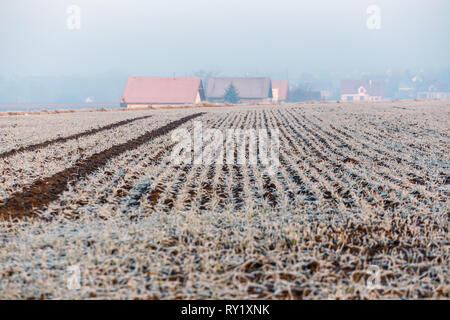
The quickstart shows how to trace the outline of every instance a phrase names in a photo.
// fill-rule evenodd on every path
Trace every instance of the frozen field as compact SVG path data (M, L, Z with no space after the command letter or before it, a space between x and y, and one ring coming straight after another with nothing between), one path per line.
M152 110L60 114L0 117L0 298L140 298L144 299L251 298L313 299L318 298L450 298L449 200L450 182L450 101L413 101L368 104L343 103ZM205 129L279 129L279 166L276 174L270 175L258 165L214 163L209 165L175 164L170 154L176 143L171 139L173 131L184 128L192 131L194 121L201 121ZM71 266L80 270L80 289L69 289L67 285Z

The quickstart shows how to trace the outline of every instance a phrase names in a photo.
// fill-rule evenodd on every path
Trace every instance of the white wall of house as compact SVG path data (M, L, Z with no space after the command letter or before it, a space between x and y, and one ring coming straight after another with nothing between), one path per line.
M419 92L418 94L418 98L423 99L450 99L450 92L441 92L428 91L424 92Z
M203 101L201 101L201 97L199 92L197 92L196 99L195 100L195 104L199 104Z
M279 89L277 88L273 88L272 91L272 97L273 95L272 101L274 102L278 102L279 96Z
M362 85L358 90L358 92L353 94L341 94L341 100L346 101L379 101L383 98L380 96L371 96L367 93L367 89L365 89Z

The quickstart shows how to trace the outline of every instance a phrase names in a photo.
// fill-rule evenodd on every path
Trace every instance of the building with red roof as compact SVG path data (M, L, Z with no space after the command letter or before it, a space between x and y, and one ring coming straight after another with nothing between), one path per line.
M129 77L126 84L121 100L121 107L133 108L154 105L175 105L198 104L205 100L204 88L200 77Z

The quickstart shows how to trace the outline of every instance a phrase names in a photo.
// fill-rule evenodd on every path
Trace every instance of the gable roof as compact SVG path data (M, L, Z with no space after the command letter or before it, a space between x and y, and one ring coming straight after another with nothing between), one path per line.
M212 78L208 79L207 93L207 97L210 98L218 99L223 97L227 88L228 88L232 82L238 92L240 98L245 99L263 99L272 97L272 89L271 82L270 78L265 77L251 78L221 77L223 78Z
M341 94L357 94L358 90L361 86L366 89L369 96L383 96L383 84L381 81L365 80L342 80L340 90Z
M274 89L278 89L278 100L282 101L287 99L288 91L288 82L287 80L283 80L281 81L272 81L272 88Z
M202 82L200 77L129 77L128 79L122 96L121 103L135 103L176 104L191 104L195 103L197 95L200 90L200 95L203 101L204 97Z

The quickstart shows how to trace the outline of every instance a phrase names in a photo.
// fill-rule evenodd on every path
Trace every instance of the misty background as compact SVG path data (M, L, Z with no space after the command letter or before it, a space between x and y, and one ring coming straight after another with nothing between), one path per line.
M162 1L124 0L16 0L0 2L0 105L65 104L71 105L88 103L117 106L128 76L172 76L199 75L205 78L210 75L231 76L269 76L274 80L289 80L291 86L302 85L317 90L330 90L330 98L336 97L339 80L353 78L382 78L398 85L415 77L422 79L433 79L445 87L450 84L450 18L450 2L446 0L342 0L288 1L246 0L166 0ZM381 28L373 31L367 27L367 7L376 4L381 10ZM80 8L80 28L71 30L66 24L70 15L67 11L72 4Z

